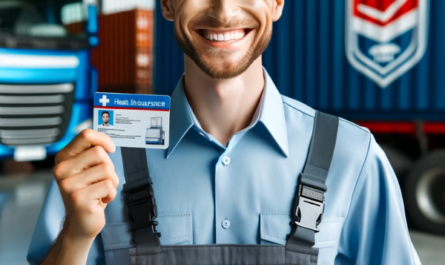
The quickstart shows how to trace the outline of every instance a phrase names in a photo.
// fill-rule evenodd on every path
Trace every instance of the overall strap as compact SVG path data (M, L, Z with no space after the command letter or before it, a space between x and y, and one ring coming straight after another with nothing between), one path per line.
M126 182L123 188L126 195L125 199L128 212L129 218L133 225L135 249L131 250L141 254L143 253L150 254L161 252L161 247L159 239L160 235L156 230L157 223L155 220L157 213L156 203L152 186L152 180L150 176L147 163L146 152L145 148L132 148L122 147L121 150L123 162L124 173Z
M291 214L292 222L292 230L288 238L285 250L313 254L312 256L317 257L318 250L313 247L315 243L315 233L319 231L318 226L321 221L322 214L324 210L324 194L327 190L326 182L334 151L337 137L338 125L339 121L338 117L317 111L315 115L313 132L308 156L302 173L300 174Z

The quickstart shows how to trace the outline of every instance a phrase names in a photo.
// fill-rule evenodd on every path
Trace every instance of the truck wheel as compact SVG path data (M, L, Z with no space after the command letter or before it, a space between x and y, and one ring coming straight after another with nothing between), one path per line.
M411 169L410 173L406 177L403 188L405 200L405 207L409 218L418 228L431 233L445 235L445 150L430 152L421 157Z

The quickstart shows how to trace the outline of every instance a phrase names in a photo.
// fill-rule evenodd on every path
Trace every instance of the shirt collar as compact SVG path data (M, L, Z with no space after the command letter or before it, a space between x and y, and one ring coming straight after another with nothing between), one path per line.
M285 117L282 97L265 68L263 70L265 81L265 88L261 99L249 128L254 126L260 121L266 128L281 150L284 156L288 157L288 152L287 129ZM201 129L201 127L189 104L184 91L183 85L184 73L179 80L172 96L170 131L170 141L166 156L168 158L184 136L194 125Z
M280 148L284 156L288 157L288 145L287 128L284 109L284 105L282 96L276 87L273 81L267 72L265 68L263 68L265 79L265 89L264 102L260 111L259 121L261 121L267 129L277 144Z
M183 86L184 73L180 78L174 91L171 98L171 108L170 131L170 135L169 146L167 150L166 157L167 158L169 157L183 137L194 124L193 120L188 110L189 106Z

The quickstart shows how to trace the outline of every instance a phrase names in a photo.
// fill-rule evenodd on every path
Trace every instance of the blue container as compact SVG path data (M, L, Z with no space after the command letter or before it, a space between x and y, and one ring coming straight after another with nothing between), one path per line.
M357 13L358 5L374 1L352 0L293 0L286 1L282 18L274 24L273 37L269 46L263 55L263 63L282 94L299 100L317 109L355 120L410 120L417 119L435 121L445 121L445 72L445 36L442 29L445 25L445 1L421 0L409 0L406 5L413 5L401 9L388 21L384 23L375 22L364 13ZM183 53L178 47L173 35L173 23L164 20L159 5L157 5L155 16L155 49L154 86L157 93L170 95L183 71ZM387 29L396 23L411 24L407 28L399 32ZM379 29L375 32L365 30L367 25L377 25ZM365 59L360 59L356 54L360 54ZM385 69L394 69L384 74ZM360 25L358 30L353 25Z

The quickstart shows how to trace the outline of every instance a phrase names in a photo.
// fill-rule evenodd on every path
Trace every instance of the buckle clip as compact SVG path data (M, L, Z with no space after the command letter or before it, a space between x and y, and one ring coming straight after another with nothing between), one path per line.
M298 190L298 196L299 198L298 205L296 208L295 216L297 217L296 225L312 230L316 232L319 232L318 226L321 221L322 215L324 211L324 192L317 189L312 188L302 184L300 184Z
M148 227L151 227L152 232L159 237L162 235L158 232L157 233L156 227L159 223L154 220L157 216L156 200L155 199L153 190L151 185L145 185L139 188L126 191L126 198L129 218L133 223L133 230L136 230Z

